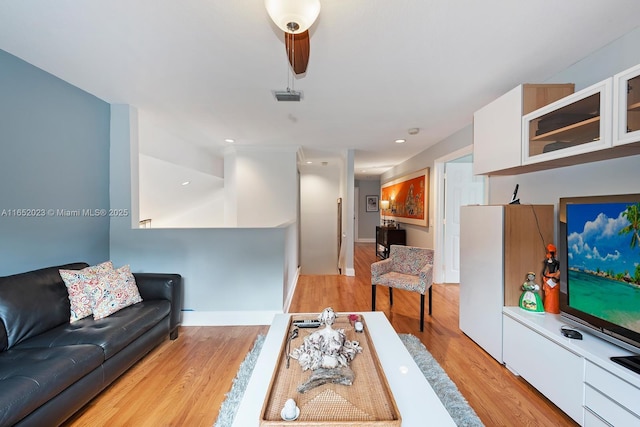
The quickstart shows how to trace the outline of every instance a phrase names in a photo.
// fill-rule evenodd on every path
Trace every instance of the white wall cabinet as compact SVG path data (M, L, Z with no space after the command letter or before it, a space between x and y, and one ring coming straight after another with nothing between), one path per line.
M499 175L513 175L640 154L640 64L575 93L561 87L566 85L521 85L474 113L473 129L474 147L474 174ZM520 123L513 122L520 116Z
M616 118L613 129L613 146L628 144L640 141L640 64L613 76L614 96L613 111Z
M546 243L551 242L553 235L553 205L511 205L479 206L461 206L460 239L460 270L459 325L460 329L499 362L503 362L502 317L502 309L504 305L517 305L521 292L521 287L528 271L542 272L545 253L545 246L538 236L542 235Z
M516 307L504 307L504 362L508 368L526 380L582 426L640 426L640 375L633 372L611 361L609 357L630 355L630 352L583 331L583 340L572 340L561 335L560 328L565 324L560 316L551 314L538 315L525 312Z
M522 116L552 102L573 93L574 89L574 84L549 84L545 85L533 84L524 84L518 86L486 106L477 111L474 115L473 124L474 160L474 174L490 174L497 171L508 170L521 165Z
M523 117L522 131L522 164L526 165L559 159L612 147L611 127L612 123L612 78L605 80L539 109Z

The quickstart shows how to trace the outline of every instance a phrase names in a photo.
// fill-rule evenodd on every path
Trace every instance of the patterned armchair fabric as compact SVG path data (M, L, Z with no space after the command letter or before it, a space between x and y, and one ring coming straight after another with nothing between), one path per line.
M429 289L432 283L433 257L434 251L432 249L408 246L391 245L389 258L372 264L371 267L371 281L372 285L381 285L403 289L420 293L424 295L427 289Z
M424 314L425 294L428 290L429 298L429 311L430 316L432 311L432 280L433 258L434 253L432 249L409 246L391 245L389 258L371 264L372 302L372 310L375 311L376 301L376 284L389 287L389 295L390 305L393 305L393 288L397 288L420 293L420 332L424 327Z

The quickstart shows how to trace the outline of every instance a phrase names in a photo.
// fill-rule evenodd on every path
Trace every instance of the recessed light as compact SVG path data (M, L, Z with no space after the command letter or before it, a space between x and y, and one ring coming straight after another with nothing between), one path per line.
M307 161L306 164L311 164L314 162L310 161Z
M407 141L404 139L397 139L396 138L395 143L400 144L404 143Z
M182 186L186 186L190 184L190 181L185 181L181 183Z
M224 140L227 143L234 143L235 141L234 139L228 138Z

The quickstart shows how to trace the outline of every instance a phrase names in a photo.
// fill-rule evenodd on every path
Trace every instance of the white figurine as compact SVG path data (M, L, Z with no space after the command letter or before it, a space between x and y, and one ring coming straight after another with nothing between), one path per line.
M289 398L286 402L281 412L281 416L283 420L288 421L292 421L298 418L299 414L300 414L300 410L297 406L293 398Z

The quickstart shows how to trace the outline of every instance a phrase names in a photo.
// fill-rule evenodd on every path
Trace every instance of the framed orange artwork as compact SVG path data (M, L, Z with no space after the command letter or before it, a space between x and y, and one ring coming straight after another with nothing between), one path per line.
M386 183L381 186L381 201L389 201L389 207L381 212L386 218L405 223L417 225L427 226L428 222L429 176L429 168L427 168L399 178Z

